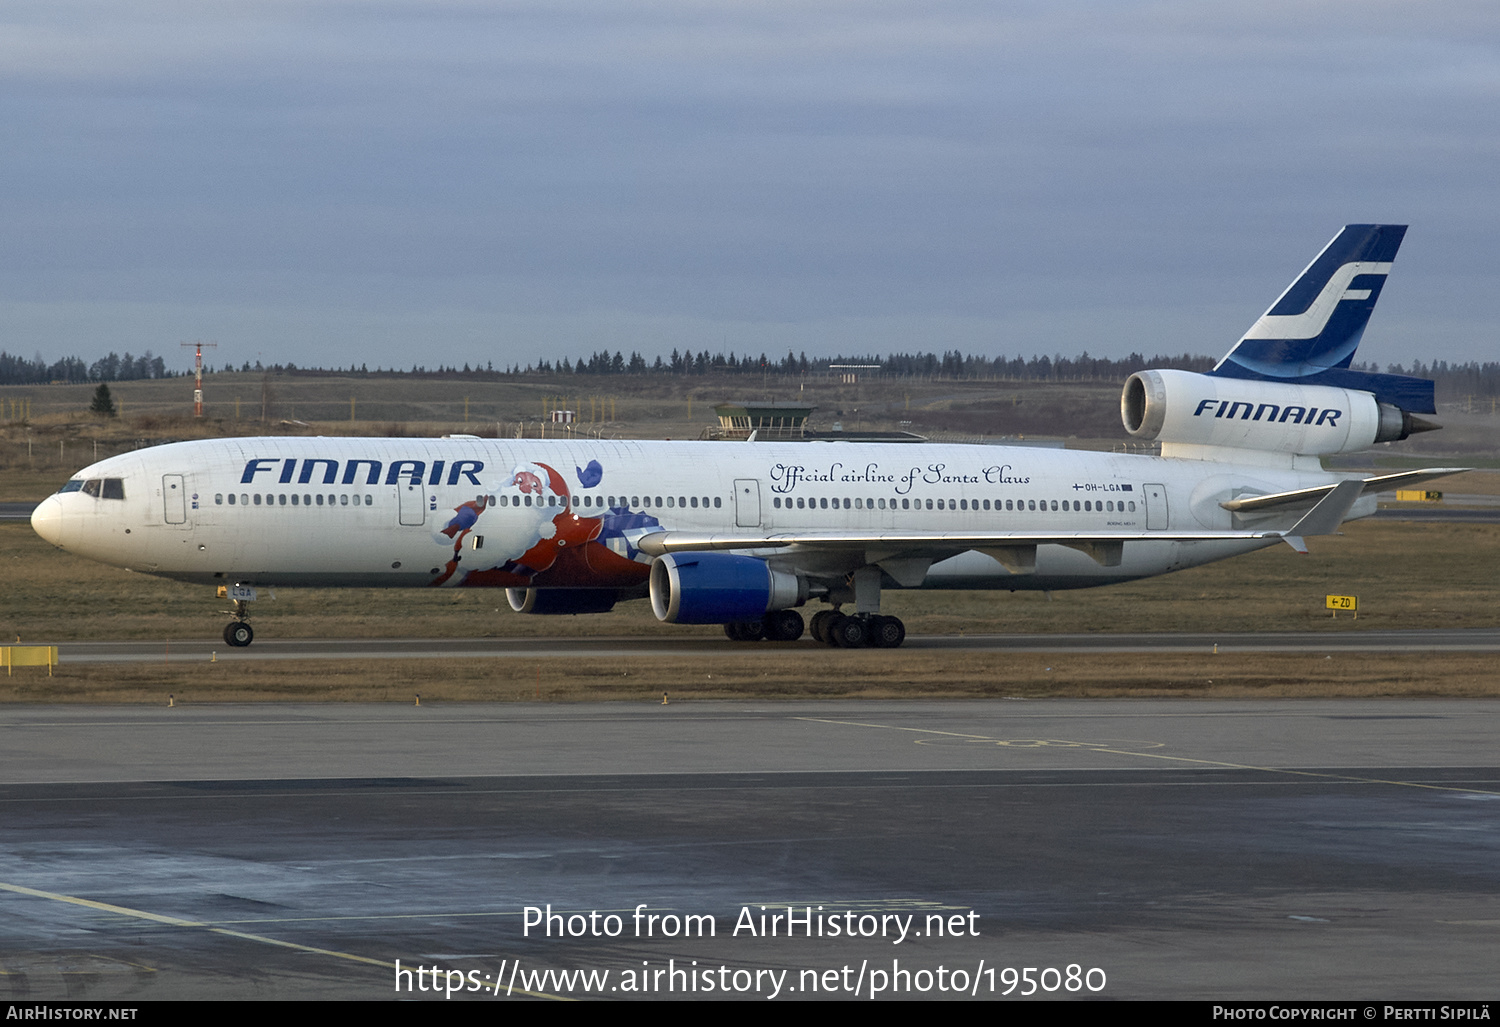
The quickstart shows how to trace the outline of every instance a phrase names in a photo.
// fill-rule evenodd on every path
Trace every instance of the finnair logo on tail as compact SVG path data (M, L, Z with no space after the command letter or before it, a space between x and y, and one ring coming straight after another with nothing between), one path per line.
M1393 265L1389 262L1351 262L1343 265L1335 271L1306 310L1298 314L1282 315L1267 313L1260 318L1245 335L1244 339L1302 340L1315 338L1322 332L1339 303L1346 300L1368 300L1374 290L1367 288L1349 288L1354 279L1362 275L1388 275Z

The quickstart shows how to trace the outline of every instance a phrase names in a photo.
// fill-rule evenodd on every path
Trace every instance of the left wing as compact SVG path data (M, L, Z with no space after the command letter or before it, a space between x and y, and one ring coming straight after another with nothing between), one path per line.
M1167 530L1124 532L931 532L863 531L714 534L662 531L644 535L633 545L652 557L679 552L728 550L821 551L865 550L868 564L894 559L940 559L970 550L987 553L1016 573L1034 569L1037 545L1062 545L1085 553L1106 568L1121 564L1124 543L1134 541L1176 541L1180 542L1281 540L1305 553L1302 536L1334 534L1366 485L1356 478L1330 487L1328 493L1289 530L1175 532Z

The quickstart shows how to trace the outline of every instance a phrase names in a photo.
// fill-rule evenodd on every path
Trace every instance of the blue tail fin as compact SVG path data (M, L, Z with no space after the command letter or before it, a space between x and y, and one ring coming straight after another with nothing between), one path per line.
M1405 225L1348 225L1325 248L1209 374L1221 377L1335 386L1371 392L1380 400L1417 413L1435 413L1432 382L1423 379L1348 370L1406 231Z

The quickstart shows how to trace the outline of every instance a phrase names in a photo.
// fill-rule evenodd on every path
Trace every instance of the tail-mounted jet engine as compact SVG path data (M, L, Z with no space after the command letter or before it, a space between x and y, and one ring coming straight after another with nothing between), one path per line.
M1170 444L1212 446L1301 455L1321 455L1362 449L1378 442L1398 441L1416 433L1441 427L1388 403L1380 402L1369 392L1327 386L1287 384L1213 376L1178 370L1145 370L1127 378L1121 398L1121 413L1125 428L1133 437Z
M767 612L801 605L808 597L808 583L796 575L772 569L765 560L721 553L701 552L660 556L652 565L650 576L650 594L653 610L659 620L670 623L701 624L751 621L763 617Z

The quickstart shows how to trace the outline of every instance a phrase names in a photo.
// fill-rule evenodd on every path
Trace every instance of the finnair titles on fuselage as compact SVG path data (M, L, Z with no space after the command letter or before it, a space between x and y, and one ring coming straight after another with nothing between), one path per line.
M657 617L674 623L722 623L731 639L796 639L805 629L799 606L821 601L811 627L820 641L845 647L900 645L905 627L878 611L886 588L1064 589L1135 579L1218 560L1284 541L1303 550L1302 536L1335 532L1342 520L1374 511L1374 491L1452 473L1444 468L1367 478L1325 472L1319 459L1435 427L1413 415L1434 412L1430 381L1348 370L1405 226L1351 225L1343 230L1211 373L1147 370L1128 379L1121 402L1125 426L1136 438L1161 442L1161 457L986 446L782 442L718 443L443 439L249 438L171 444L107 459L84 469L35 511L33 527L60 549L138 571L225 587L237 610L224 635L233 645L249 644L248 604L256 586L504 587L515 610L532 614L592 613L647 594Z

